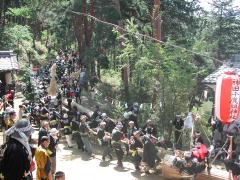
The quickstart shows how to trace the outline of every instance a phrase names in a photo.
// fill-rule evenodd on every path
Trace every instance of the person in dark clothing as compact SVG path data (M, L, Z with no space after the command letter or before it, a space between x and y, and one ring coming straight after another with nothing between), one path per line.
M50 143L48 147L48 148L51 152L50 156L51 166L51 171L52 175L54 175L56 171L56 148L59 140L58 135L59 132L58 131L56 128L52 128L49 132L50 133L49 140L50 138Z
M196 131L194 134L193 139L193 147L195 147L197 143L199 143L204 144L203 139L201 136L201 135L200 131Z
M93 119L100 118L100 117L102 113L100 110L99 106L96 106L92 116L91 118Z
M42 124L42 126L39 131L38 138L38 147L40 144L41 138L44 136L48 136L49 124L47 121L43 121Z
M30 164L32 160L32 154L31 149L29 143L29 139L33 131L33 129L29 121L24 119L20 120L18 120L13 127L6 131L6 135L10 136L10 137L6 145L8 145L7 146L4 152L3 159L1 163L1 169L5 180L27 180L27 178L31 178L30 171L29 173L30 168Z
M77 112L77 113L76 117L72 120L72 124L73 138L76 142L79 150L80 148L83 152L84 150L84 144L83 144L79 130L80 120L80 112Z
M115 124L109 117L107 117L102 120L107 123L106 124L105 130L110 133L112 133L112 132L116 125Z
M142 131L135 131L133 134L135 135L131 138L130 143L130 149L132 152L133 162L136 170L140 170L140 166L139 168L142 158L140 155L140 151L141 152L143 147L143 143L141 137L140 138L141 132Z
M81 87L78 85L75 89L75 93L76 103L82 104L81 103Z
M224 162L227 172L228 171L230 170L232 173L233 177L236 177L236 180L238 175L239 177L240 173L240 165L238 161L236 160L234 159L236 158L231 158L233 159L225 159Z
M130 116L129 115L129 120L134 122L136 128L139 129L138 121L138 117L136 116L138 116L137 112L133 110Z
M84 147L86 151L89 155L90 156L92 156L92 151L93 153L92 147L89 136L89 133L92 132L92 131L86 123L87 117L84 115L82 115L81 118L80 127L79 125L79 130L83 144L84 144Z
M97 128L97 127L102 120L101 114L102 116L102 114L106 114L107 113L102 113L99 108L99 106L96 106L93 114L91 117L91 123L90 121L89 126L92 130L92 128Z
M73 147L72 138L72 134L71 123L72 123L71 119L66 112L65 114L64 112L63 116L62 120L61 120L63 128L64 128L64 135L65 135L68 147L68 148L72 148Z
M177 115L176 119L173 121L173 125L175 130L174 134L175 132L175 145L177 149L181 149L182 147L182 138L181 136L184 124L184 122L181 117L180 115Z
M151 135L149 136L145 136L143 151L143 162L145 162L149 167L150 168L155 168L156 164L156 161L160 161L160 159L157 155L157 150L155 146L155 144L157 140L157 138ZM145 172L148 173L149 173L149 169Z
M105 130L106 123L105 122L101 122L99 128L97 129L97 133L96 133L102 147L103 147L103 152L102 159L104 162L107 155L109 156L110 160L112 160L111 150L111 146L110 141L111 143L111 137L109 132L108 134Z
M157 136L157 131L156 127L152 122L150 119L149 120L148 119L146 123L143 127L143 133L146 134L150 135Z
M121 143L127 143L123 140L123 136L124 138L122 131L121 133L122 126L123 128L122 124L117 124L115 128L113 129L112 136L112 146L115 151L117 158L117 167L123 168L123 164L122 161L124 153L124 152L121 147Z
M72 106L71 108L72 99L71 92L69 88L67 95L67 101L69 110L71 111L71 110Z

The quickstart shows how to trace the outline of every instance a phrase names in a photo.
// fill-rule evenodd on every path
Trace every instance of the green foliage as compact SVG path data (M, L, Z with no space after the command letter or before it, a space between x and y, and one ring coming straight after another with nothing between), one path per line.
M212 55L216 57L221 60L224 60L231 57L234 54L239 52L240 36L240 12L239 8L234 7L232 1L233 0L215 0L213 4L213 8L210 14L209 21L210 24L211 22L212 29L206 37L211 44L213 44L213 51Z
M28 8L30 7L24 6L23 7L15 8L8 8L8 10L6 14L8 15L15 16L23 17L24 18L29 19L33 17L33 14L32 9Z

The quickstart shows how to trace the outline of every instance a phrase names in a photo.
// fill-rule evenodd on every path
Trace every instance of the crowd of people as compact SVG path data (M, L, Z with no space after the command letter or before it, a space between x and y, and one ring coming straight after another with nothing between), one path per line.
M93 140L96 139L102 150L102 161L112 160L114 153L117 159L117 168L124 168L123 159L124 156L131 158L136 171L140 170L148 174L152 168L154 171L161 160L158 151L157 147L182 149L181 134L183 127L186 125L179 115L173 122L175 129L175 148L171 142L157 138L158 134L157 127L149 118L143 126L139 124L138 119L140 108L138 103L134 103L130 106L126 107L126 111L119 120L112 120L106 113L102 112L101 107L96 106L91 116L86 112L82 111L78 106L73 106L74 102L81 105L81 95L83 90L88 88L86 73L86 69L80 58L78 53L69 52L59 52L55 60L49 63L46 67L42 68L32 77L34 86L33 90L35 95L34 101L26 101L18 107L20 112L16 113L11 102L4 104L4 109L8 116L4 119L4 123L6 130L5 134L7 135L6 142L2 148L4 152L1 162L1 171L6 180L27 179L32 179L35 167L37 180L49 180L53 179L60 180L65 179L64 172L56 171L56 167L57 161L56 157L57 151L57 146L61 138L65 137L66 144L69 149L77 147L81 151L87 154L89 158L94 157ZM181 155L178 150L173 164L181 171L185 171L191 174L196 174L204 170L208 161L208 151L201 136L200 132L196 131L192 143L191 151ZM56 96L49 96L48 88L52 77L57 81ZM39 130L37 144L35 148L31 143L31 135L33 131L32 125L35 125ZM56 67L56 76L51 77L50 69L55 63ZM90 89L94 89L94 86L97 81L95 75L90 81ZM71 73L80 72L79 77L73 77ZM63 102L67 99L67 105Z
M154 168L160 160L156 147L158 139L156 137L156 127L149 119L144 127L141 130L138 123L139 103L134 103L123 116L121 120L117 121L113 121L106 113L102 112L97 105L92 116L89 116L86 112L82 112L76 107L72 106L72 102L81 103L81 92L83 88L87 88L85 69L79 60L76 54L61 54L60 52L55 61L50 63L39 71L33 78L35 83L35 101L26 101L19 105L19 112L16 112L12 104L5 103L4 108L6 115L4 118L4 124L6 131L6 143L1 147L4 151L1 163L1 172L6 180L26 179L32 179L35 167L36 169L36 178L40 180L64 179L64 173L56 172L56 161L57 146L60 138L65 137L68 149L75 148L75 143L78 149L86 153L89 157L94 157L94 152L91 137L94 137L102 148L102 161L106 161L106 158L113 159L113 152L117 156L117 168L123 168L123 159L124 155L132 157L136 170L140 170L142 160L149 167L145 172L148 173L150 168ZM56 79L60 88L57 88L57 92L55 97L48 95L48 89L51 79L49 70L55 62L57 66ZM33 125L39 128L37 147L33 145L31 137L33 130ZM70 77L71 73L80 70L80 77L76 78ZM95 79L91 80L91 88L94 88ZM67 99L67 109L63 104L64 99Z

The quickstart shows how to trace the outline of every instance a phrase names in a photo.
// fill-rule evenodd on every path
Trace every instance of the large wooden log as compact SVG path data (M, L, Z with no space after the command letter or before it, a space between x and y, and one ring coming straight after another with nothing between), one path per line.
M228 172L226 171L214 168L212 168L210 173L209 175L207 171L205 171L201 173L196 176L196 180L227 180L228 178Z
M93 111L79 104L74 101L71 103L71 107L77 107L77 109L81 112L85 113L89 116L91 117L93 113ZM64 99L63 102L64 105L67 106L67 99Z

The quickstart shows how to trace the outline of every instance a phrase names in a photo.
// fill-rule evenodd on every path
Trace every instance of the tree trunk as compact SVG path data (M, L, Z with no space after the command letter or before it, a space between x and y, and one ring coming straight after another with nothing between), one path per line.
M5 14L6 9L5 4L5 0L3 0L2 3L2 11L3 9L2 15L3 13L2 18L2 25L4 29L5 26L5 17L6 19Z
M160 31L160 0L154 0L153 18L153 27L154 37L158 40L160 41L161 40ZM153 91L152 100L152 106L153 110L157 110L154 108L156 108L157 100L159 92L159 88L158 86L160 85L158 85L160 81L160 77L159 77L160 75L158 71L154 77L155 79L155 83Z
M92 39L94 28L94 24L95 22L93 18L91 20L91 30L89 34L89 41L92 41ZM94 9L94 0L91 0L90 3L90 14L91 16L95 16Z
M153 34L156 39L160 41L161 39L161 24L160 9L160 0L154 0L153 18L152 22L153 24Z
M87 16L85 16L83 17L84 23L84 28L85 40L85 44L88 48L90 45L89 38L89 34L88 29L89 31L88 24L88 20ZM86 0L83 0L82 3L82 12L86 14L87 14L87 5Z
M77 40L78 48L80 54L82 53L83 45L83 34L82 21L82 17L77 15L74 15L73 20L74 33Z

